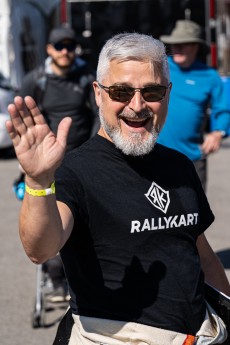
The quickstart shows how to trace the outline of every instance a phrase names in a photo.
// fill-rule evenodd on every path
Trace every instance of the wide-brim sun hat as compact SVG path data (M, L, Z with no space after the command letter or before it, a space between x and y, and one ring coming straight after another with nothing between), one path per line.
M193 43L199 43L209 49L207 42L203 39L202 34L202 29L200 25L192 21L188 20L178 20L176 23L175 27L172 31L170 35L164 35L160 36L160 40L164 43L169 44L174 44Z

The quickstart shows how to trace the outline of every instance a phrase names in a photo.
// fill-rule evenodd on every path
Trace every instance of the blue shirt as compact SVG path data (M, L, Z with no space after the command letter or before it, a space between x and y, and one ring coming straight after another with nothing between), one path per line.
M204 126L206 110L209 105L211 110L210 117L210 121L211 131L218 130L228 132L230 120L230 116L227 105L225 93L223 91L223 84L216 70L196 60L188 69L182 69L173 61L172 57L169 57L169 65L172 87L169 104L168 115L166 121L157 141L166 146L177 150L183 153L192 160L198 160L202 158L201 146L203 139Z

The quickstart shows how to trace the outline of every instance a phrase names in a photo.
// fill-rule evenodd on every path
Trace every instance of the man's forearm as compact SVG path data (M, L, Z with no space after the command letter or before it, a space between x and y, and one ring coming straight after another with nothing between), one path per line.
M61 218L57 206L55 195L51 195L42 197L35 197L25 193L25 197L23 201L20 216L20 236L26 253L33 262L37 263L41 263L54 256L60 250L63 239L63 231Z
M230 285L229 283L222 264L221 262L210 246L204 234L202 234L198 237L197 242L197 246L200 257L201 262L201 266L205 276L205 280L211 285L226 294L230 296Z
M204 271L205 275L205 280L211 285L224 293L229 296L230 296L230 285L229 283L222 264L217 256L214 253L213 259L208 263L210 264L205 265Z

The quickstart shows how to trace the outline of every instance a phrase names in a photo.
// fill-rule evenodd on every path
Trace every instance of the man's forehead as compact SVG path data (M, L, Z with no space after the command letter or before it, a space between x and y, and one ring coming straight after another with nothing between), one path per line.
M154 67L152 61L148 60L139 60L135 59L129 60L118 60L112 59L114 60L110 61L109 68L105 76L106 79L116 79L118 78L124 81L131 79L145 80L146 83L151 82L160 82L163 77L163 72L161 68Z

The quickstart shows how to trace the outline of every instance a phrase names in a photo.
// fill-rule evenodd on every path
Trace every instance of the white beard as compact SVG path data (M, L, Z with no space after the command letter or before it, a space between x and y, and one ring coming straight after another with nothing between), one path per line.
M99 114L101 126L112 140L115 146L120 150L126 155L137 156L142 156L147 154L151 152L154 147L158 137L159 132L153 126L150 134L147 139L143 139L141 133L136 133L130 132L129 137L123 137L120 127L114 127L110 125L106 122L101 110L99 110ZM153 116L153 114L150 115Z

